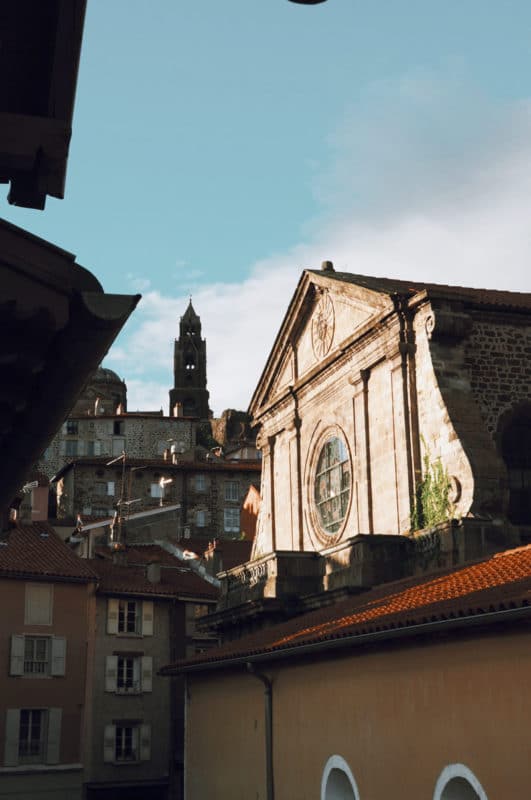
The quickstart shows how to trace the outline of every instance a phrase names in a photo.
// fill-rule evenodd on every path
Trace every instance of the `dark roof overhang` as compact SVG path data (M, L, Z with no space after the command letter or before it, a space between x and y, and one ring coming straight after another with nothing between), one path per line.
M0 344L0 511L4 512L28 473L67 415L88 376L95 370L139 300L140 296L105 294L96 278L88 271L76 263L74 256L4 221L0 221L0 311L2 319L2 336Z
M3 0L0 6L0 27L2 42L0 50L0 182L11 183L8 199L11 204L32 208L43 209L48 195L63 199L79 61L85 14L86 0Z

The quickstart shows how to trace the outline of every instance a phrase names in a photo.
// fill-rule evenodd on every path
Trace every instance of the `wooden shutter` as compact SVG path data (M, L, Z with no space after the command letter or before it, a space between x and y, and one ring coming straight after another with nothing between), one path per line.
M142 635L147 636L153 636L153 622L154 606L153 601L143 601L142 606Z
M48 711L48 727L46 764L58 764L60 760L61 720L62 714L62 708L50 708Z
M24 672L24 659L25 637L22 635L11 635L11 642L10 667L10 675L15 676L21 676Z
M153 669L151 656L143 656L141 659L141 692L152 692Z
M118 621L119 601L114 598L109 598L107 608L107 633L112 634L118 634Z
M77 451L76 455L81 456L85 455L85 441L81 439L80 438L77 442Z
M140 727L140 761L149 761L151 758L151 724L141 724Z
M64 637L57 636L52 638L51 643L51 676L65 676L66 645L66 638Z
M4 766L16 766L18 762L19 730L20 722L20 709L6 709L6 716L5 740L4 759Z
M114 762L115 758L116 727L116 726L111 724L105 726L104 733L104 762L109 763Z
M95 440L93 444L94 450L94 455L97 456L101 455L101 441L99 440Z
M114 655L106 656L105 665L105 692L116 692L117 688L117 674L118 656Z

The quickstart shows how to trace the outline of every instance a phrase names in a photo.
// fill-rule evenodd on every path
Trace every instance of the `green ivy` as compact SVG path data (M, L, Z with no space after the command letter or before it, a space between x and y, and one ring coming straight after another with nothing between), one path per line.
M420 530L434 526L451 518L453 509L452 504L449 498L451 485L450 478L439 457L432 463L429 450L423 440L425 450L423 476L422 480L417 486L414 506L412 510L411 523L413 531Z

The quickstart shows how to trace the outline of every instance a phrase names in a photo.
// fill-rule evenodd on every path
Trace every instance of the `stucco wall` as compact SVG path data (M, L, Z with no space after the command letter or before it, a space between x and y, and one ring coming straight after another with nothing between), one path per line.
M531 702L524 689L531 664L531 641L527 634L504 632L502 640L493 635L435 643L413 644L291 665L262 669L273 679L275 800L307 800L320 797L321 774L330 755L338 754L346 760L356 780L361 800L431 800L439 774L447 764L462 763L469 767L481 783L489 800L528 796L529 760L528 726ZM233 800L265 800L263 718L263 685L245 672L243 664L240 671L227 674L215 670L205 677L189 676L187 755L187 800L229 797ZM219 730L231 731L220 744L216 737ZM208 769L203 768L208 753Z

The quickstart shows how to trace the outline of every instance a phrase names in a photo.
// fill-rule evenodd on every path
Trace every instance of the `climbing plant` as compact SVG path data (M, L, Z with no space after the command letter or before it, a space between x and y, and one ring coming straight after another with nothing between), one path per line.
M430 527L452 518L453 507L450 498L451 482L447 471L441 461L440 457L433 461L426 443L422 439L425 452L423 462L424 466L422 479L417 486L414 505L412 511L411 520L412 530L419 530Z

